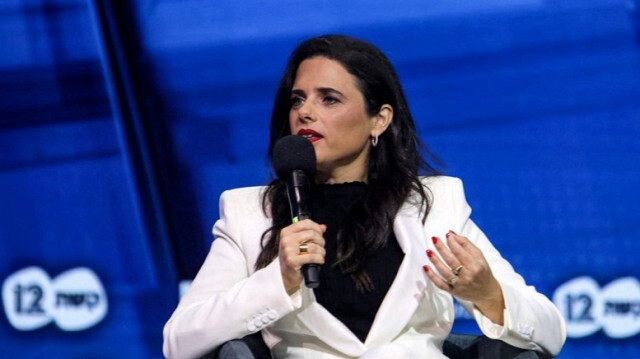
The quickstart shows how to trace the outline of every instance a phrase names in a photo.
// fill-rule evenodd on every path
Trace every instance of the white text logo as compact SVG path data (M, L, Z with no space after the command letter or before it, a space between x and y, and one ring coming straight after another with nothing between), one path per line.
M3 284L2 295L5 312L9 321L14 328L25 331L38 329L53 321L64 331L77 331L86 329L100 322L106 315L108 306L106 293L99 279L94 272L87 268L77 268L69 270L59 275L52 281L44 270L38 267L27 267L7 277Z
M632 277L627 277L616 280L601 288L595 280L589 277L583 276L569 281L557 288L553 297L554 302L564 316L567 326L567 335L574 338L583 337L593 334L602 328L605 334L612 338L624 338L632 336L640 332L640 282Z

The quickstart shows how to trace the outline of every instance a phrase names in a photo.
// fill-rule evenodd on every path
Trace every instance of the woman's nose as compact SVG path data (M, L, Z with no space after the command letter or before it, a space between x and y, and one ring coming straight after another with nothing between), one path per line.
M298 116L300 121L303 122L311 122L315 121L313 116L313 112L312 105L308 102L304 102L298 109Z

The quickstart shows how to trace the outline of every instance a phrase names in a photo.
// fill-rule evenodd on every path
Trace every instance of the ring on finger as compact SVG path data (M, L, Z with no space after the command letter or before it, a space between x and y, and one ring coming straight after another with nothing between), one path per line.
M459 277L455 276L453 277L446 281L446 282L448 285L453 287L458 282L458 278Z
M458 276L462 269L463 269L463 265L460 265L454 269L452 269L452 273L456 276Z
M309 251L308 242L307 244L306 242L299 245L299 254L307 254Z

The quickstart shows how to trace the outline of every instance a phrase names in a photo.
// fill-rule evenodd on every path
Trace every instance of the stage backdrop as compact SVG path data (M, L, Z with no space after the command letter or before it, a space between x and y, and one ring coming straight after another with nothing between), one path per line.
M357 0L348 2L152 0L121 2L102 0L4 1L0 6L0 276L2 288L0 323L0 352L6 357L115 358L161 358L162 327L177 304L180 291L197 272L211 243L210 229L218 216L218 196L225 189L266 183L271 178L265 156L272 97L290 51L304 38L325 33L344 33L369 40L380 47L396 66L423 141L446 163L446 174L462 178L475 221L526 280L553 300L567 320L568 340L559 358L640 358L640 226L640 50L638 1L625 0L490 0L389 2ZM459 309L454 332L479 333L476 325Z

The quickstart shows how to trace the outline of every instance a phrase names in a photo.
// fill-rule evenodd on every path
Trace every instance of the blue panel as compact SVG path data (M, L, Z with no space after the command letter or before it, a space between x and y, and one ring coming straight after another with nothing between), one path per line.
M29 1L0 5L2 53L0 58L0 171L0 279L3 283L0 341L2 356L32 358L45 356L64 357L161 357L158 331L171 311L177 296L177 287L159 282L156 261L168 259L153 257L136 194L110 109L96 44L93 24L85 1L62 1L52 2ZM97 309L89 304L89 299L106 307L106 315L95 321L88 320ZM26 276L10 281L19 271L35 267L43 274L39 278ZM76 275L65 282L66 276L77 269L96 275L96 282Z

